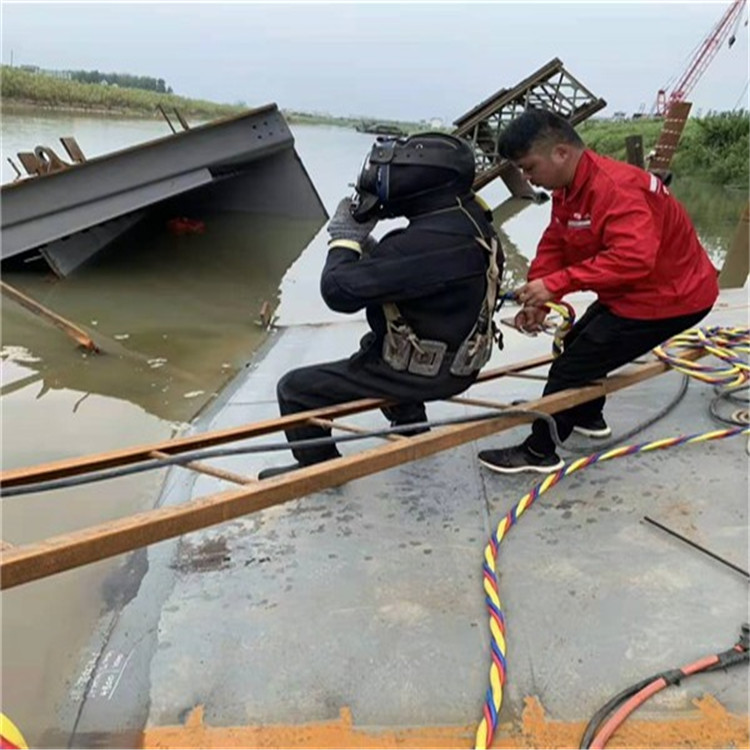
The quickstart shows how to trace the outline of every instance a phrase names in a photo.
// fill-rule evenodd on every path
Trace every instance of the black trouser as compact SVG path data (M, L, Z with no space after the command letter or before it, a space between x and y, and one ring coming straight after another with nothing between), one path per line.
M671 337L695 325L706 316L710 309L687 315L663 319L643 320L624 318L613 314L598 302L594 302L574 326L564 340L564 351L551 365L543 395L547 395L570 388L580 387L602 378L612 371L649 351ZM564 441L569 437L575 425L584 424L601 415L605 400L603 396L557 413L554 417L560 439ZM547 423L542 419L534 421L531 434L523 445L546 457L556 451Z
M425 401L444 399L464 391L476 380L476 374L466 377L455 377L449 373L452 357L446 357L439 373L434 377L426 377L406 372L397 372L381 359L370 338L364 337L361 350L348 359L318 364L293 370L284 375L276 387L281 416L364 398L380 398L395 402L381 410L393 424L410 424L426 420ZM322 446L291 450L298 463L308 465L341 456L334 444ZM305 425L285 430L287 439L292 441L330 436L330 429L311 425Z

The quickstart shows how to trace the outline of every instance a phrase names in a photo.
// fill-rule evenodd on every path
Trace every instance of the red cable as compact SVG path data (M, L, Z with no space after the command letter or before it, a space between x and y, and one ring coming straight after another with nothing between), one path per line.
M611 737L631 713L653 695L667 687L669 683L663 678L658 678L634 695L616 711L597 733L589 747L593 750L603 750ZM711 655L679 669L685 677L704 670L718 663L719 659L717 655Z

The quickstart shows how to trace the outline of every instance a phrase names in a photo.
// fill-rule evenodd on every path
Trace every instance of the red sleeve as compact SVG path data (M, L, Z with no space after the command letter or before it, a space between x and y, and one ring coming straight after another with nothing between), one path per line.
M560 221L553 215L552 221L545 230L538 244L535 257L531 262L527 276L528 281L547 276L554 272L564 268L563 242Z
M655 266L660 243L652 209L649 205L644 193L636 188L629 190L612 190L600 206L593 207L605 215L602 236L602 249L591 257L579 263L551 273L544 278L545 285L550 292L561 295L580 290L598 291L613 287L626 286L650 275Z

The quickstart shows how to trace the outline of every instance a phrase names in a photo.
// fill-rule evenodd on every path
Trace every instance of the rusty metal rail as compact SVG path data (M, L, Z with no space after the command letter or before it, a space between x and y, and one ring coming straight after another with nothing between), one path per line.
M8 470L0 473L0 487L9 488L60 478L80 475L89 472L120 466L124 466L153 459L155 450L171 457L189 451L233 442L281 431L304 423L316 418L327 419L343 417L378 408L386 403L378 399L362 399L344 404L298 413L294 415L262 421L238 427L181 438L68 460L57 461L30 467ZM551 354L484 372L479 376L478 383L511 375L548 364L553 360Z
M672 160L678 146L692 106L691 102L673 102L670 106L665 118L656 144L653 153L647 159L647 168L656 173L664 173L670 168Z
M451 448L510 428L529 421L533 416L517 415L510 416L499 411L496 418L443 427L405 440L393 441L351 456L343 457L228 491L195 499L177 506L159 508L69 533L3 550L0 559L0 588L6 589L220 523ZM381 406L385 402L368 399L239 428L106 455L47 465L39 470L29 469L3 473L3 486L23 484L55 476L68 476L107 466L121 465L152 457L155 450L168 455L176 455L182 450L274 432L310 419L353 414ZM670 368L660 361L653 361L583 388L559 392L525 404L523 409L550 414L630 386L665 372ZM486 373L482 380L545 364L550 358L544 357ZM689 351L684 356L692 360L703 356L703 351Z

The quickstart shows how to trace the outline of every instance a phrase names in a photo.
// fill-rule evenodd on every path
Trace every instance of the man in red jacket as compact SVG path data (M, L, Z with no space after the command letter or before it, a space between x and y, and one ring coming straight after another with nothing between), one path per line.
M527 110L507 126L500 137L499 154L515 163L533 184L553 191L551 222L542 236L528 274L528 282L517 291L517 298L523 306L514 319L520 330L537 330L547 314L544 304L579 290L595 291L598 297L565 338L564 351L551 365L544 395L585 385L644 354L672 336L697 324L710 310L718 295L717 273L698 238L687 212L657 177L641 169L599 155L588 149L567 120L547 110ZM547 422L536 420L530 436L519 446L479 452L479 460L485 467L504 474L528 470L545 473L557 470L564 464L556 452ZM554 416L560 439L565 440L575 430L592 437L605 437L612 433L602 417L603 397L560 412Z

